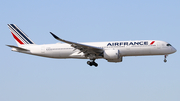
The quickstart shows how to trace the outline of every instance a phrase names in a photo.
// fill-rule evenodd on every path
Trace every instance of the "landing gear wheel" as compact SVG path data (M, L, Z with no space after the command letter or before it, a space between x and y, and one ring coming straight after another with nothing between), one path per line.
M98 64L94 62L95 63L93 63L96 68L98 66Z
M92 62L88 61L87 60L87 64L91 66L93 65Z
M87 64L90 65L92 63L89 61L87 61Z
M165 55L164 57L164 61L166 64L167 60L166 59L167 55Z
M91 66L94 65L96 68L98 65L93 59L92 63L91 61L87 61L87 64Z

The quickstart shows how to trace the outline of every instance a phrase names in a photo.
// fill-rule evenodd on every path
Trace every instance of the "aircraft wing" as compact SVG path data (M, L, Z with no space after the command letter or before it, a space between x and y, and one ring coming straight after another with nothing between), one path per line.
M103 49L98 47L87 45L79 43L72 42L70 41L64 40L60 38L51 32L50 32L54 38L58 40L66 43L71 44L71 46L75 48L76 49L77 49L86 54L94 54L98 55L102 53L103 51Z

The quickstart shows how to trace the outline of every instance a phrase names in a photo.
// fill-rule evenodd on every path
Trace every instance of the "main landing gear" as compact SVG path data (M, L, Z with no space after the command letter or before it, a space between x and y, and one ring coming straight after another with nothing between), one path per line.
M165 54L164 59L165 64L167 61L166 57L168 56L166 55Z
M95 65L93 66L97 67L99 65L94 61L96 60L90 60L92 61L87 61L87 64L91 66Z

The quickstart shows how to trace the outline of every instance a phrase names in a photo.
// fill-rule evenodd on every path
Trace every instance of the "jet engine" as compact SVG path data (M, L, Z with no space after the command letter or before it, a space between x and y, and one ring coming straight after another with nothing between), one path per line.
M109 62L122 62L122 56L120 56L120 51L118 50L104 50L104 54L103 55L105 59Z

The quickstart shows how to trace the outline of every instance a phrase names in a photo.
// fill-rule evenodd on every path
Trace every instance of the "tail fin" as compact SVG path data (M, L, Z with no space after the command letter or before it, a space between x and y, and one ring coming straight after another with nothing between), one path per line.
M18 46L23 45L31 44L35 44L23 31L14 24L8 24L8 26L15 40L18 45Z

